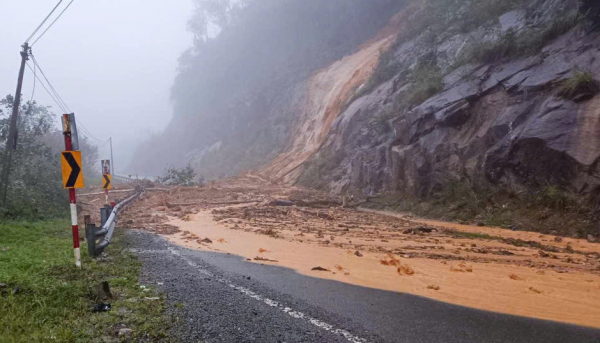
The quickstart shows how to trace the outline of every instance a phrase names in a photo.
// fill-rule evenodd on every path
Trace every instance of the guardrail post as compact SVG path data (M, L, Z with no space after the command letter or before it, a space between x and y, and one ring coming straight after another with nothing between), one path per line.
M96 238L95 234L96 230L95 225L91 223L91 219L89 215L85 215L84 218L86 239L88 247L88 253L90 257L95 257L96 247Z
M108 219L112 210L112 207L109 205L100 208L101 223L100 227L103 227Z

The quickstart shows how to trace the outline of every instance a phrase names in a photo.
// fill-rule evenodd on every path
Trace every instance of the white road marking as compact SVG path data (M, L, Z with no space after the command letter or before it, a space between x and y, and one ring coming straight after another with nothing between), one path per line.
M216 276L212 273L202 268L197 264L188 258L184 256L174 248L168 247L169 251L174 255L179 257L192 267L197 269L200 273L214 278L219 282L225 284L235 290L251 298L264 303L270 306L278 309L294 318L304 320L313 325L319 328L329 332L343 337L350 342L355 343L367 343L366 339L356 336L345 330L336 328L332 325L307 315L301 312L285 306L278 302L258 294L245 287L239 286L232 283L229 280Z

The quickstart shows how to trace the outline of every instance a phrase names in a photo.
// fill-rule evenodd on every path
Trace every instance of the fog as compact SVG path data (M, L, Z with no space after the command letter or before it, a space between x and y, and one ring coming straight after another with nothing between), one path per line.
M192 36L186 29L186 24L192 12L192 0L147 1L141 0L112 0L92 1L76 0L49 31L33 47L33 52L50 81L78 119L100 141L90 140L98 145L101 158L107 158L109 154L107 139L113 137L116 173L124 173L137 143L147 138L153 133L161 132L173 116L170 101L170 89L176 74L178 57L192 44ZM57 0L5 0L0 15L2 30L0 57L0 95L14 94L20 60L19 52L23 43L55 5ZM62 112L38 82L33 98L41 105L51 105L58 116ZM26 68L23 90L23 100L31 99L34 84L32 72ZM62 7L69 3L65 0Z

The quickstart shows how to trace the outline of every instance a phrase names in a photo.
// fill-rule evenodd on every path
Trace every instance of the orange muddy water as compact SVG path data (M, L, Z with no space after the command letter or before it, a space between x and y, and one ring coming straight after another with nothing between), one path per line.
M217 182L205 188L175 188L168 192L149 193L128 211L121 222L128 226L161 234L172 242L189 248L235 254L256 263L286 267L305 275L390 291L414 294L454 304L504 313L539 318L600 328L600 245L582 240L556 237L537 233L473 226L419 219L396 213L366 211L342 207L334 197L303 189L272 184L252 176ZM290 199L295 206L277 206L276 199Z

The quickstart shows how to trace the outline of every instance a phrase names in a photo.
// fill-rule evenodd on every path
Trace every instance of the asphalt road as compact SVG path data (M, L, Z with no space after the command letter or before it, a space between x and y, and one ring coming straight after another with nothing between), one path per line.
M181 319L173 329L181 342L442 342L544 342L600 342L600 330L482 311L448 304L416 296L372 289L303 276L289 269L251 263L238 256L191 250L172 245L158 236L137 231L129 231L127 236L130 247L143 260L142 280L148 284L155 284L167 294L171 308Z

